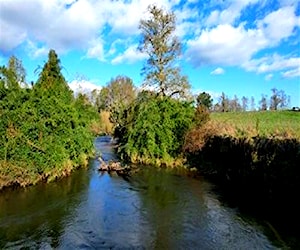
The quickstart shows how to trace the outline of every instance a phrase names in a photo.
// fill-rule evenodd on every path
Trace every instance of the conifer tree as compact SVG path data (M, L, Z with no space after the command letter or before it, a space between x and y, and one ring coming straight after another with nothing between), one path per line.
M70 102L72 99L73 95L64 77L61 72L62 67L61 67L59 58L58 57L55 51L56 50L50 50L48 56L48 60L45 64L40 74L37 82L34 88L45 91L49 91L51 95L61 96L65 101Z

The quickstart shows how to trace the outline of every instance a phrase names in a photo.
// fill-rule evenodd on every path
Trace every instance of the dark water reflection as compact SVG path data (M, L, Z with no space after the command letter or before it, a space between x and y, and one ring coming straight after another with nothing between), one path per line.
M7 249L278 249L281 245L275 245L265 236L266 230L258 223L245 218L236 211L221 204L216 195L211 191L212 187L210 183L202 179L193 178L168 170L146 167L128 179L124 179L118 176L101 174L96 170L99 162L93 160L88 170L78 170L69 177L55 183L43 184L25 189L6 191L0 194L0 248ZM96 141L96 147L101 150L104 160L109 160L115 157L108 140L99 137Z

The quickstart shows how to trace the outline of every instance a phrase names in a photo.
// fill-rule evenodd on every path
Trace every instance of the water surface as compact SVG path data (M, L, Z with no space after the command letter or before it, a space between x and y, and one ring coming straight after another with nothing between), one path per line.
M76 171L69 177L51 184L42 184L24 189L11 190L0 193L0 249L7 249L277 249L281 246L272 242L272 238L266 236L266 228L264 223L244 216L234 209L227 207L219 201L218 196L212 190L212 184L201 178L193 178L175 171L144 166L140 171L127 178L98 172L97 168L100 163L96 160L91 160L89 168ZM100 150L104 160L108 161L116 157L113 151L108 137L102 137L95 140L96 148Z

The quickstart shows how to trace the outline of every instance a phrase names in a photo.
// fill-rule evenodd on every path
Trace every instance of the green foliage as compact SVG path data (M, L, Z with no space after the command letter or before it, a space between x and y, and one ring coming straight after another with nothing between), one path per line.
M199 94L196 99L197 103L197 106L201 106L199 105L206 107L207 109L211 109L213 103L213 99L211 98L210 94L206 93L207 92L203 92Z
M143 69L143 73L146 77L145 84L155 89L160 95L175 96L182 98L186 98L189 97L189 92L190 86L187 77L180 75L180 68L175 66L178 58L181 52L181 45L180 43L174 34L176 28L175 15L174 13L168 13L154 5L148 7L148 10L150 15L149 19L141 20L139 28L140 28L142 37L139 48L142 52L146 53L149 57Z
M120 139L121 146L120 151L122 158L134 162L159 165L163 164L170 165L174 163L174 159L180 154L183 140L185 132L191 127L194 110L191 103L183 102L167 97L153 97L144 93L137 100L129 116L128 115L127 125L123 129L123 133Z
M31 184L43 179L51 180L67 174L75 167L86 164L86 158L93 152L93 136L90 131L89 125L92 120L96 118L97 112L80 96L75 99L60 71L59 61L54 51L50 51L48 61L45 65L35 86L31 89L10 87L15 85L3 84L4 80L0 81L0 91L1 95L0 104L0 117L1 121L0 128L0 186L11 185L15 184L22 185L26 185ZM19 172L28 173L21 178ZM5 78L6 82L11 83L9 78ZM16 166L22 166L22 171Z
M73 98L73 94L68 85L64 77L61 72L62 66L61 68L60 61L56 53L54 50L50 50L48 56L48 60L45 64L40 74L36 84L34 87L34 90L43 92L43 96L47 95L48 96L55 96L60 99L64 99L64 102L71 102Z

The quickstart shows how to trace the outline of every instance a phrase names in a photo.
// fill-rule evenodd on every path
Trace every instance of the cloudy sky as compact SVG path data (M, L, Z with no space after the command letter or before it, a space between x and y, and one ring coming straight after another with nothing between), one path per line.
M140 73L147 57L136 50L140 39L138 25L141 18L147 18L147 5L155 4L175 13L177 18L176 34L181 40L183 47L182 55L179 62L183 73L188 76L194 92L207 91L217 100L219 94L223 92L231 98L235 95L249 97L253 96L258 104L262 94L266 94L270 97L272 88L285 91L291 98L291 106L300 106L300 1L294 0L136 0L0 0L0 65L5 65L12 54L21 59L27 72L27 81L34 81L38 78L34 71L46 61L49 49L56 49L63 67L63 74L73 88L89 89L104 86L110 79L119 75L125 75L132 78L136 86L141 86L143 78Z

